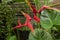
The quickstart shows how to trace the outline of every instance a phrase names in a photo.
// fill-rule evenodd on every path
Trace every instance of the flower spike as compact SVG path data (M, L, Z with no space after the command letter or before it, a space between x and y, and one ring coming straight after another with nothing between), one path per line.
M24 24L23 25L28 27L33 33L34 31L34 29L31 23L30 22L32 19L30 16L22 11L21 12L26 18L26 20Z

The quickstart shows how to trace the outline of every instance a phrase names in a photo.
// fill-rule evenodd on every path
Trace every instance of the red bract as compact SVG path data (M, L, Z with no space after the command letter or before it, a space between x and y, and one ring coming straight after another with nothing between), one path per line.
M49 9L50 7L45 5L43 6L45 9Z
M23 25L26 26L33 32L34 32L34 29L32 25L29 20L26 20L25 24Z
M34 20L39 23L40 22L40 18L38 18L38 17L34 15Z
M36 16L36 13L40 13L45 9L51 8L49 6L45 6L45 5L41 8L39 10L35 10L37 9L27 0L25 0L27 4L28 4L30 8Z
M51 7L47 6L44 5L43 7L38 10L38 13L40 13L45 9L49 9Z
M34 29L31 23L29 22L28 21L27 25L29 29L33 32L34 32Z
M25 0L27 4L28 4L30 8L33 12L36 16L37 11L35 7L27 0Z
M35 15L36 15L37 11L35 7L32 5L31 6L32 10Z
M42 7L42 8L38 10L38 13L41 13L45 8L46 7Z
M23 12L22 10L21 13L27 18L25 19L31 20L33 19L28 15L28 14Z
M32 19L30 16L22 11L20 12L23 13L23 14L26 18L26 20L24 24L23 25L28 27L33 33L34 30L32 24L30 22Z
M18 18L18 25L13 28L14 29L23 27L22 26L22 24L20 22L20 18Z

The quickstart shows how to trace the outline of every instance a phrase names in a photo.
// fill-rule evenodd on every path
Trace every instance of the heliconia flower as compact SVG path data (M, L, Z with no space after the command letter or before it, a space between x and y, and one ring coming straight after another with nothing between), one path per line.
M31 6L33 10L32 10L35 15L36 15L37 11L33 5Z
M32 24L30 22L32 19L30 16L22 11L20 12L24 14L23 15L26 17L26 20L24 24L23 25L23 26L27 26L33 33L34 30Z
M22 10L21 13L27 18L25 19L31 20L33 19L28 15L28 14L23 12Z
M22 24L27 27L33 32L34 32L34 29L32 25L29 20L26 20L25 24Z
M24 24L22 25L28 27L33 33L34 31L34 29L31 23L30 24L30 20L26 20Z
M34 32L34 29L31 23L29 22L28 21L27 25L29 29L33 32Z
M27 0L24 1L29 5L29 6L32 11L33 11L34 15L36 15L36 13L40 13L45 9L50 9L50 7L45 5L41 8L39 10L35 10L37 9Z
M32 5L31 4L28 0L25 0L27 4L28 4L30 8L33 12L36 16L37 11L35 7Z
M40 22L40 18L38 18L38 17L34 15L34 17L33 17L35 21L39 23Z
M34 29L32 25L29 20L26 20L25 24L23 24L23 25L28 27L33 33L34 31Z
M14 29L23 27L22 26L22 24L20 22L20 18L18 18L18 25L13 28Z
M50 9L51 7L44 5L43 7L46 9Z
M46 8L44 7L43 7L39 9L38 12L39 13L40 13Z
M51 7L47 6L44 5L43 7L38 10L38 13L40 13L45 9L49 9Z

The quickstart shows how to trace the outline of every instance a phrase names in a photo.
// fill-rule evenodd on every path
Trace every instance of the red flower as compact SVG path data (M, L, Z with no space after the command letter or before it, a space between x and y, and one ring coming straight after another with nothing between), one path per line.
M34 31L34 29L31 23L30 22L32 18L27 14L22 11L21 11L26 18L26 22L22 25L20 22L20 17L18 20L18 26L16 26L12 29L21 28L23 26L27 26L33 33Z
M36 15L37 11L35 7L32 5L31 6L32 10L35 15Z
M34 29L31 23L28 21L27 25L29 29L33 32L34 32Z
M45 9L49 9L51 7L47 6L44 5L43 7L38 10L38 13L40 13Z
M24 24L23 25L23 26L27 26L33 33L34 31L32 24L30 22L32 19L30 16L22 11L20 12L23 13L23 14L26 18L26 20Z
M32 25L29 20L26 20L25 24L23 24L23 25L28 27L33 33L34 31L34 29Z
M39 23L40 22L40 18L38 18L38 17L34 15L34 20L38 22Z
M37 11L35 7L27 0L25 0L27 4L28 4L30 8L33 12L36 16Z
M28 0L25 0L27 4L28 4L30 8L36 16L36 13L40 13L45 9L47 9L51 7L47 6L44 5L41 9L37 10L36 9Z
M38 10L38 13L41 13L45 8L46 7L42 7L42 8Z
M28 15L28 14L23 12L22 10L21 13L27 18L25 19L31 20L33 19Z
M20 22L20 18L18 18L18 25L13 28L14 29L23 27L22 26L22 24Z

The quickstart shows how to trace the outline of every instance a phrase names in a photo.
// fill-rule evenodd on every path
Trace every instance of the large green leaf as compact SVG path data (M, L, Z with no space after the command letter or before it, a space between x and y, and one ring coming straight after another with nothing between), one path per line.
M53 37L52 39L51 34L44 30L40 29L37 29L33 32L35 33L30 33L29 38L29 40L53 40Z
M40 15L41 19L41 26L46 29L50 29L53 25L60 25L60 12L55 10L51 10L53 9L49 10L45 10L42 12L41 13L41 17Z
M53 25L51 20L47 12L46 11L46 10L42 12L41 15L41 26L46 29L47 29L47 30L51 28L52 26Z
M55 10L47 10L48 15L52 21L53 23L53 25L60 25L60 12Z

